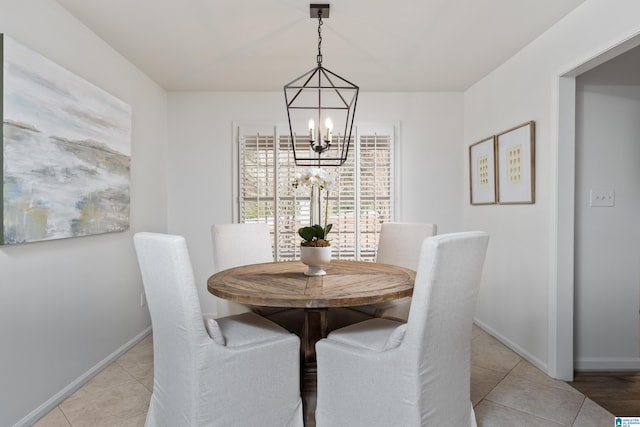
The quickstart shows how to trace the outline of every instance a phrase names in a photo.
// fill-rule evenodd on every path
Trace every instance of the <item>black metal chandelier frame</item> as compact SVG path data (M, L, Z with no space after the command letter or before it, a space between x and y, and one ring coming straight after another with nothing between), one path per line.
M322 41L321 28L323 24L323 18L329 18L329 4L310 4L310 17L318 19L318 43L317 66L284 86L286 104L292 148L296 165L309 166L341 166L347 159L350 145L359 87L322 66L322 54L321 47ZM305 112L313 114L308 126L309 132L300 137L294 130L294 112ZM336 136L333 131L331 113L337 114L345 118L344 123L341 122ZM309 144L308 149L302 149L297 142L300 138ZM321 126L322 119L327 119L325 126Z

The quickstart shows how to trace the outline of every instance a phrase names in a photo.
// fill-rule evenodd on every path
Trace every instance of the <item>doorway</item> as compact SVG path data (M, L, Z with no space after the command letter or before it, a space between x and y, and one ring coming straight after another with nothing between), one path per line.
M640 223L638 219L640 211L640 47L636 47L576 77L575 224L575 305L574 350L575 369L579 371L603 371L638 370L640 366L639 350L640 336L639 322L640 300Z
M588 71L631 50L640 44L640 37L635 37L616 46L567 72L560 75L558 81L558 135L557 156L558 172L557 205L556 289L551 302L553 316L550 323L550 347L553 355L550 359L550 373L557 378L573 378L574 358L578 369L582 369L586 360L581 360L580 349L577 345L574 357L574 341L578 346L582 336L582 315L585 309L578 300L581 290L577 281L582 273L575 270L583 260L579 259L582 255L579 250L575 250L582 238L577 235L585 231L578 229L577 219L578 211L584 209L584 188L588 188L587 202L590 202L590 187L596 187L592 182L576 182L581 178L578 174L585 165L578 165L580 155L575 145L583 142L577 140L585 129L579 130L577 124L577 107L578 95L577 90L578 78ZM637 364L638 346L638 335L635 336L635 356L628 360L632 365ZM615 190L615 185L609 185L604 182L593 189ZM601 140L600 148L606 147L607 138L611 134L607 134ZM627 197L628 191L619 194L619 203L623 203L621 197ZM605 210L598 213L605 216L607 208L600 208ZM636 316L635 327L637 331L639 321ZM636 139L640 144L640 135ZM638 276L636 282L640 281ZM607 333L611 335L610 329Z

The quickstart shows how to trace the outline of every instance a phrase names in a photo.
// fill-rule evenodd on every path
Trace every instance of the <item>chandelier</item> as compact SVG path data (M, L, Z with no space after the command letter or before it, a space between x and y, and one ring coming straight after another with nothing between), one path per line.
M284 91L293 153L296 165L307 166L340 166L346 161L351 141L351 135L359 88L355 85L322 66L323 59L321 49L322 39L321 30L323 19L329 18L329 4L310 4L310 18L318 18L318 50L316 67L284 86Z

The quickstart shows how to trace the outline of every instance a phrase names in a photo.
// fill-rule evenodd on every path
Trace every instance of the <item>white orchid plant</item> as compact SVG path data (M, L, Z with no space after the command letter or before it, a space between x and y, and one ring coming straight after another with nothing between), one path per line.
M333 225L328 223L328 202L329 192L332 188L334 184L334 180L330 174L322 168L318 167L313 167L308 169L305 173L296 173L293 183L293 187L297 189L301 186L310 188L310 199L311 203L310 220L310 226L299 228L298 233L303 240L302 246L322 247L331 246L327 236ZM323 190L325 194L324 221L318 221L320 220L322 208L321 204ZM322 222L324 225L317 223Z

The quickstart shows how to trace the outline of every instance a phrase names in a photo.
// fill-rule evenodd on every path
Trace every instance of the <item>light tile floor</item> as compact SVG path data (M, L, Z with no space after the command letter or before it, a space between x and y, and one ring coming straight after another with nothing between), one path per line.
M536 427L600 427L613 425L613 415L608 412L564 382L550 378L479 328L474 327L472 347L471 394L479 427L525 426ZM153 355L152 340L150 335L118 359L39 421L34 427L126 427L143 426L153 384Z

